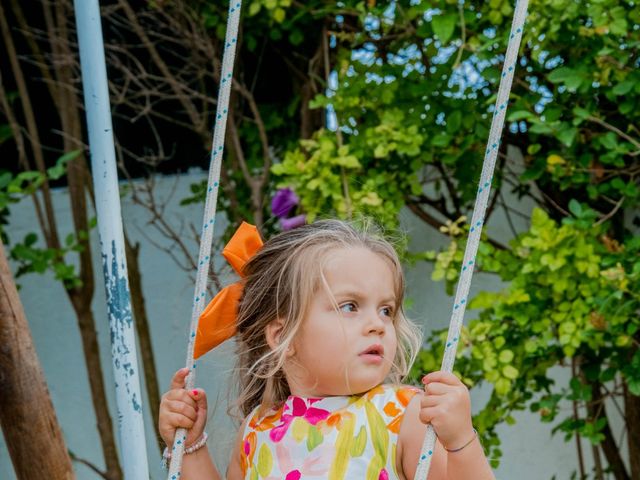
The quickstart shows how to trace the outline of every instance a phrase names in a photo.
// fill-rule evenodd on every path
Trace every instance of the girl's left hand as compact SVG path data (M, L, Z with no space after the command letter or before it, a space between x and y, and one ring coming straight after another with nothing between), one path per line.
M425 395L421 397L419 418L424 424L431 423L438 437L439 442L447 449L455 449L464 445L474 434L472 424L469 392L466 386L452 373L437 371L424 376L422 381L425 386Z

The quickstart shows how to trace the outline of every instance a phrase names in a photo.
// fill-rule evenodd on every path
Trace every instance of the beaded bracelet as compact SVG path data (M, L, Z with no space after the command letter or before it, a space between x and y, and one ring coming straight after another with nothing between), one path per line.
M443 446L447 452L452 453L458 452L462 450L472 443L477 437L477 432L475 428L473 430L474 436L466 443L461 447L453 449L449 449L449 448Z
M184 454L190 454L202 448L206 444L208 437L207 433L203 432L202 436L198 440L192 444L184 448ZM165 447L162 458L162 465L164 468L168 468L168 463L172 456L169 450L169 447Z

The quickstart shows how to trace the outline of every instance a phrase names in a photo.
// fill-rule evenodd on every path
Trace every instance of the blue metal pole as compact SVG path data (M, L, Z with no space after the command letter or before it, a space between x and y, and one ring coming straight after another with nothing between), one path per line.
M103 41L98 0L74 0L79 45L84 94L100 241L110 327L113 369L115 380L120 448L125 480L149 479L136 348L125 254L120 202Z

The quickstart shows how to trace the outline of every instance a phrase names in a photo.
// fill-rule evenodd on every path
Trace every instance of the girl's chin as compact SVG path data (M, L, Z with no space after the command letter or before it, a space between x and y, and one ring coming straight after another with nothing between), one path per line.
M356 395L360 394L365 393L383 383L384 383L386 376L377 375L373 376L374 375L363 378L359 378L354 380L350 385L350 395Z

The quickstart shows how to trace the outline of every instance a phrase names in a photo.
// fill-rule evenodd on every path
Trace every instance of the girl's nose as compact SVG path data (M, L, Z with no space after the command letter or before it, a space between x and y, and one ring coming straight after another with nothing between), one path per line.
M375 311L371 312L367 315L367 323L366 327L367 329L367 333L383 334L385 331L385 324L382 318L380 318L379 312Z

